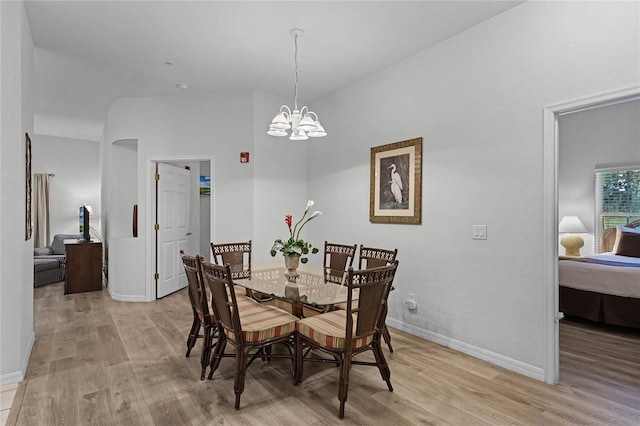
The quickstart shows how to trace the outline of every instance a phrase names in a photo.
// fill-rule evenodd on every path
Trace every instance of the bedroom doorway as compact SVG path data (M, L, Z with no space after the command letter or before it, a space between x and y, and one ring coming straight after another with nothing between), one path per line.
M562 144L563 133L560 127L563 121L561 117L636 100L640 100L640 87L636 86L630 88L549 106L544 108L544 163L543 173L544 201L544 233L543 237L545 250L544 260L545 278L545 327L544 370L545 382L553 384L557 383L559 378L559 323L561 316L559 309L558 258L559 254L558 239L559 208L560 204L559 193L559 178L562 172L560 155ZM594 164L588 166L582 165L593 171ZM592 231L593 227L586 226Z

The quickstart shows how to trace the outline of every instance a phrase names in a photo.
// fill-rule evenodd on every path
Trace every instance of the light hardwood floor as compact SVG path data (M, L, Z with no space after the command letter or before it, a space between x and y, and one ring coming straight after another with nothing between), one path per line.
M375 368L360 366L353 367L344 422L338 419L337 369L324 365L305 365L304 381L298 386L291 385L288 375L291 365L286 361L256 362L249 368L240 411L233 410L233 367L231 359L224 359L213 380L199 381L200 340L189 358L185 358L185 341L192 317L185 290L152 303L125 303L113 301L105 291L64 296L61 283L35 289L36 340L25 381L19 384L7 423L11 425L195 425L211 424L299 425L399 425L422 424L449 425L640 425L640 332L602 330L574 322L564 322L561 326L561 382L555 386L547 385L424 340L392 329L395 353L385 352L391 369L394 392L389 392Z

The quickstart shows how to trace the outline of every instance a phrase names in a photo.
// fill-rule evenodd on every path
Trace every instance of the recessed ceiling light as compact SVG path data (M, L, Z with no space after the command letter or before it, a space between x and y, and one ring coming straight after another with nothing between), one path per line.
M176 87L182 90L187 90L189 87L190 86L186 83L180 83L176 84Z

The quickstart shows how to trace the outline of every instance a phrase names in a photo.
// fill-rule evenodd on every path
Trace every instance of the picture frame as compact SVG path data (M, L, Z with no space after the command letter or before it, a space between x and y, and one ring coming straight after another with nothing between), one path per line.
M421 224L422 155L422 137L407 140L371 148L370 169L370 222L375 223L404 224Z
M210 176L203 176L201 175L199 180L200 184L199 191L200 189L200 195L210 195L211 193L211 181Z
M31 239L33 230L32 221L32 182L31 163L32 159L31 146L31 140L27 132L25 135L25 185L25 239L26 241Z

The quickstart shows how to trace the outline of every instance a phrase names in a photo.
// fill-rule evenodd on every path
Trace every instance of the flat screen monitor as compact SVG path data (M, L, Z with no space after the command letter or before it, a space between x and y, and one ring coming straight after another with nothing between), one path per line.
M87 242L91 242L90 235L89 212L85 205L79 208L79 226L80 232L83 236L83 240Z

